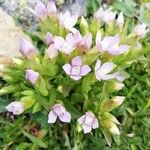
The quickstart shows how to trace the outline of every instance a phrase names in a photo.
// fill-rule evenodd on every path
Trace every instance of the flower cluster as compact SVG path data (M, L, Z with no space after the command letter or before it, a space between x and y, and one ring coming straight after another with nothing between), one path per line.
M112 11L112 9L104 9L100 8L94 15L92 22L89 24L82 16L78 30L74 27L77 21L78 15L76 14L72 15L68 10L64 13L58 11L53 0L49 0L48 5L39 2L32 12L40 18L41 32L40 40L42 39L45 44L42 46L46 49L42 54L27 40L23 38L20 41L20 51L23 57L20 59L16 58L14 61L15 65L7 69L4 78L10 85L2 88L0 94L15 93L19 93L16 98L22 100L13 102L6 106L7 111L11 112L15 115L18 115L24 112L25 110L34 113L45 110L48 112L48 123L52 124L59 120L65 123L71 123L71 120L77 120L78 126L82 127L84 133L90 133L94 129L101 128L110 131L106 134L114 134L119 135L120 133L118 126L120 124L116 118L110 113L110 111L121 105L126 97L122 96L115 96L114 98L112 93L120 90L125 86L123 82L128 76L124 69L137 59L136 58L135 54L139 53L140 49L137 45L140 39L145 36L148 30L145 24L138 24L130 33L125 35L124 28L124 18L122 12L117 16L117 13ZM119 26L119 30L113 27L115 26ZM14 76L14 69L18 74ZM72 111L72 107L75 111Z

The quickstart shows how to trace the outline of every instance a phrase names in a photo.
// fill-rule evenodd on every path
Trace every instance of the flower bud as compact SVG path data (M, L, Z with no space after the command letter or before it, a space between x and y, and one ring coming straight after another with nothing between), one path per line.
M48 14L48 16L55 15L57 14L57 9L55 4L55 0L48 0L47 10Z
M81 18L80 27L82 35L85 35L89 33L89 27L87 22L83 16Z
M47 46L49 46L54 42L53 35L52 34L48 32L46 36L46 39L45 39Z
M29 59L33 58L37 53L33 45L28 41L26 39L22 38L20 41L20 51L22 54L24 56Z
M22 102L19 102L15 101L11 103L5 107L7 111L11 112L15 115L19 115L19 114L23 113L24 110L24 106Z
M23 60L16 58L12 58L12 61L16 64L21 66L22 64L23 66Z
M120 135L120 132L116 124L111 122L109 130L112 134L116 135Z
M39 1L35 7L35 12L38 17L42 20L46 20L47 18L47 10L45 5L43 4L45 3L40 2Z
M124 20L123 13L121 12L118 17L116 21L116 23L119 27L121 30L124 24Z
M122 104L125 98L124 96L117 96L112 99L114 106L118 107L118 106Z
M26 72L25 76L26 80L30 81L34 86L39 78L39 73L31 69L27 69Z

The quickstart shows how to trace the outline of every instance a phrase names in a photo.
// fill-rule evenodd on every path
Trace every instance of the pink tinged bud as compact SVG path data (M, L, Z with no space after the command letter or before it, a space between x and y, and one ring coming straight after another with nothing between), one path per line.
M26 80L30 81L34 86L39 78L39 73L31 69L27 69L26 72L25 76Z
M63 69L66 73L67 74L69 75L71 79L78 80L79 80L84 76L88 74L91 70L91 69L88 65L84 65L82 64L82 60L80 56L76 56L78 57L73 58L71 64L66 64L62 67Z
M98 59L95 66L95 75L97 80L109 80L115 78L113 74L107 74L109 73L114 69L115 65L111 62L107 62L102 65L101 66L101 61Z
M133 33L138 36L142 38L145 36L148 31L146 28L147 28L146 24L142 23L143 24L139 24L133 29Z
M77 21L78 17L77 15L73 15L73 17L69 11L64 12L66 13L60 13L59 16L59 24L63 27L69 30L70 32L72 30Z
M54 47L54 43L53 45L52 43L46 51L46 55L51 59L56 58L58 54L58 50Z
M46 39L45 39L47 46L49 46L54 42L54 38L52 34L48 32L46 36Z
M33 56L37 54L37 53L34 47L30 42L23 38L21 38L20 43L20 51L22 55L29 59L33 57Z
M122 12L121 11L116 21L116 23L119 27L121 30L123 28L124 22L124 17Z
M15 115L19 115L19 114L23 113L24 110L24 106L22 102L19 102L15 101L11 103L5 107L7 111L11 112Z
M71 117L70 113L66 111L65 107L61 104L58 104L54 105L49 113L48 118L48 123L55 123L57 119L58 117L59 119L59 120L63 122L70 123L71 121Z
M93 130L91 129L95 129L99 127L99 124L97 119L92 112L86 112L85 115L81 116L78 120L78 123L82 126L84 133L84 134L89 133Z
M55 0L49 0L48 3L47 7L47 11L49 16L56 14L57 14L57 9L55 4Z
M45 3L40 2L39 1L35 7L35 12L38 17L42 20L48 19L47 18L47 10L45 5L43 4Z

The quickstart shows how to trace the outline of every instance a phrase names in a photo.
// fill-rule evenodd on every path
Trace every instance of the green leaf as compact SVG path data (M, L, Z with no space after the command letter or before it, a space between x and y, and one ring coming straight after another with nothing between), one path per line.
M8 101L4 100L5 99L0 98L0 113L5 112L6 111L5 107L8 105Z
M47 144L45 143L41 140L28 133L24 131L21 131L24 135L25 136L34 144L42 148L48 148Z
M21 100L21 102L23 102L25 109L28 109L32 107L35 102L35 100L34 96L25 96L27 97L23 97Z

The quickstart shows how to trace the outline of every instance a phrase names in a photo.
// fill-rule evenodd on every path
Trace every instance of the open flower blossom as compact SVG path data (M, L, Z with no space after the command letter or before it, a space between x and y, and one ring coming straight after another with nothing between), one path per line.
M133 29L133 33L138 36L142 38L145 36L148 31L146 28L147 28L146 24L142 23L143 24L139 24Z
M13 101L15 102L11 102L10 104L5 107L7 111L14 113L12 114L14 115L18 115L22 113L23 113L24 109L24 104L23 103L18 101Z
M116 23L120 28L121 29L122 29L124 24L124 20L123 13L121 11L116 21Z
M59 120L63 122L70 123L71 121L71 116L69 112L67 111L66 111L65 107L61 104L55 104L52 108L48 115L48 123L55 123L58 117L59 119Z
M48 46L49 46L54 42L54 38L52 34L51 34L49 31L46 35L45 41L47 45Z
M61 52L65 54L68 54L69 55L75 48L74 40L73 35L74 34L71 33L67 34L66 39L62 38L64 37L56 36L54 38L54 47Z
M100 8L95 12L94 17L95 18L100 20L100 21L108 24L114 22L115 21L116 13L117 12L113 12L111 8L107 9L103 9L102 7Z
M129 47L128 45L119 45L120 41L120 39L119 35L111 36L104 37L101 41L101 37L97 34L96 39L96 46L99 50L100 51L107 52L112 55L120 55L128 51Z
M46 51L46 55L51 59L52 59L56 57L57 57L58 53L58 51L55 47L54 44L51 44L47 50Z
M107 62L103 64L100 63L102 62L98 59L95 66L95 75L97 80L107 80L114 79L115 78L113 74L108 74L114 69L115 65L112 63L114 62Z
M44 3L40 2L38 2L37 5L36 5L33 13L37 16L42 20L48 19L47 18L47 9Z
M36 52L35 48L30 42L23 38L21 38L20 41L20 51L22 55L29 59L31 58L37 54L37 50Z
M25 75L26 80L30 81L34 86L39 78L39 73L31 69L27 69Z
M78 56L74 58L73 57L71 64L65 64L63 67L63 69L66 73L67 74L69 75L71 79L78 80L80 80L82 77L83 76L87 75L91 70L91 68L87 65L83 65L82 60L83 59L79 56Z
M99 124L97 119L92 112L86 112L85 115L81 116L78 120L78 124L79 122L80 126L81 124L84 132L84 134L89 133L93 130L91 129L95 129L99 127Z
M90 49L90 48L92 44L92 35L93 34L89 33L83 37L82 36L80 33L81 32L77 32L73 34L75 46L79 49L80 49L85 52Z
M70 15L72 14L68 11L64 12L66 13L60 13L59 16L59 24L63 27L69 30L69 31L73 31L76 29L74 28L73 28L77 21L78 17L78 15Z

